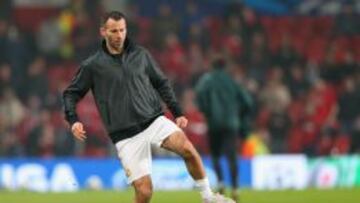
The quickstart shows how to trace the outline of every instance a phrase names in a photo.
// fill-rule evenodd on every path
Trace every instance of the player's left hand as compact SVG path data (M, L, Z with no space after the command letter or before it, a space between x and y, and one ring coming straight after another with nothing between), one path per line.
M188 122L187 118L185 116L181 116L179 117L178 117L175 119L176 123L177 126L181 128L185 128L187 126Z

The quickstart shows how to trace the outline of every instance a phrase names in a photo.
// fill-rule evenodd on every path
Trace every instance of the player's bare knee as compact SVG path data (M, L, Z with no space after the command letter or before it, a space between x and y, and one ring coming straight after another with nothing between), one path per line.
M141 196L141 198L147 199L151 198L153 190L152 191L152 186L147 184L141 183L139 184L134 184L134 188L135 188L136 195Z
M142 197L143 198L150 198L152 194L152 186L151 181L148 177L144 177L140 179L133 182L133 184L136 194Z
M186 159L194 157L196 154L194 153L196 153L194 148L190 141L187 140L184 144L183 147L181 156Z
M142 197L142 198L146 199L150 199L152 195L153 192L151 187L143 186L141 187L140 187L136 189L136 193Z

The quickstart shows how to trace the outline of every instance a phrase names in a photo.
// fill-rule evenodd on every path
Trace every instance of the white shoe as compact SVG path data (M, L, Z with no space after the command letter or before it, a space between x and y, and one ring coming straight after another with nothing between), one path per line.
M236 203L235 201L220 194L217 193L215 194L209 199L205 199L204 198L203 203Z

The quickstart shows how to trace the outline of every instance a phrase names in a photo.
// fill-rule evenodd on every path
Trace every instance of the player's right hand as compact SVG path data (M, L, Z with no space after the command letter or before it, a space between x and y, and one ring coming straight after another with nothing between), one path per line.
M83 125L81 122L76 122L72 125L71 129L72 133L73 133L74 137L81 141L84 141L86 138L86 136Z

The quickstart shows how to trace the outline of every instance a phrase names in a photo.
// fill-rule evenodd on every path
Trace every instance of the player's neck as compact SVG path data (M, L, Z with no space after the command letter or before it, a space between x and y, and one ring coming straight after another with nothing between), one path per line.
M123 49L122 45L121 47L116 47L116 48L111 46L107 43L106 42L106 46L110 54L115 55L121 54L123 50Z

